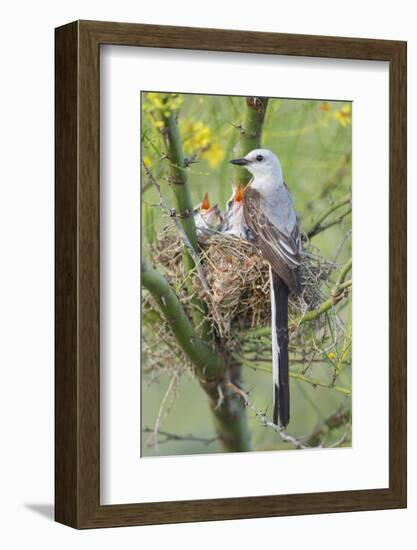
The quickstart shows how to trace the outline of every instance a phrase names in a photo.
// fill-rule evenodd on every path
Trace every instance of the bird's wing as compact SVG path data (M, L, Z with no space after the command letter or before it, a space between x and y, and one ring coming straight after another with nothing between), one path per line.
M244 213L246 222L253 234L257 245L265 259L270 263L272 270L280 276L291 290L297 294L299 291L299 286L297 270L301 263L300 246L300 237L298 224L295 224L293 230L290 234L282 227L278 227L265 213L261 206L261 196L258 191L248 186L245 191L244 204Z

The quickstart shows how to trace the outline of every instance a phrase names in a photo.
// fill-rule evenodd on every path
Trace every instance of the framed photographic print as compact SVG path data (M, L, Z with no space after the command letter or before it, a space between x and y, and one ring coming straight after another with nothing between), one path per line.
M78 528L88 528L396 508L406 507L406 43L392 41L80 21L56 29L56 521Z

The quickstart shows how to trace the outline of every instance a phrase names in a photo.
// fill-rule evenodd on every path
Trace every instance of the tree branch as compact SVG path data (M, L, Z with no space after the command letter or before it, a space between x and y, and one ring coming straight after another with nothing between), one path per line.
M347 396L351 396L351 389L341 386L337 386L331 383L327 383L314 379L310 378L306 376L300 372L290 371L289 376L294 379L307 383L314 387L321 387L326 389L330 389ZM268 374L272 374L272 368L270 364L265 364L262 362L258 362L255 360L248 360L238 354L234 353L233 355L236 360L239 360L242 365L255 371L264 372Z
M227 451L240 452L252 450L251 439L246 420L245 407L227 386L229 379L239 381L240 370L232 367L227 368L223 353L217 353L195 332L176 295L166 280L158 271L143 263L142 268L142 284L151 293L173 333L180 347L195 367L201 385L208 396L217 432L222 445Z
M335 220L333 220L326 224L322 224L330 215L341 207L347 204L351 204L351 197L352 196L348 195L337 201L320 215L318 219L315 221L305 233L309 240L315 236L326 229L338 223L351 212L351 207Z
M262 130L268 103L268 97L248 97L246 100L246 110L243 128L240 126L241 136L238 152L239 157L243 157L252 150L259 148L261 143ZM250 173L245 169L241 167L238 167L237 174L237 182L246 185L252 177Z
M314 233L306 236L310 239L315 236L316 236L321 233L332 227L341 223L344 219L347 216L352 212L352 208L350 206L349 208L336 218L328 222L323 224L319 227L317 229Z
M203 287L208 294L212 294L209 287L202 268L201 265L201 259L190 242L181 223L176 215L171 216L171 212L162 194L160 186L145 163L142 161L144 170L152 185L153 184L157 191L160 199L160 205L170 217L172 217L182 241L189 253L196 267L198 275Z
M320 317L324 313L336 305L345 295L345 291L352 286L352 280L345 281L345 279L352 267L352 259L349 259L341 269L336 283L332 289L329 298L321 304L318 308L308 311L301 316L290 323L289 328L290 331L295 331L298 326L306 322L312 321ZM271 333L271 327L269 326L252 329L249 329L240 333L241 340L247 337L269 337Z
M324 447L324 440L320 442L320 437L324 435L326 431L330 431L341 426L348 421L349 417L348 411L344 411L340 408L334 413L328 417L307 437L306 441L303 441L299 438L290 434L280 426L278 426L269 421L264 413L258 409L251 401L248 393L241 388L232 384L229 384L232 390L241 397L246 407L250 408L261 422L262 426L272 429L279 435L283 442L292 444L297 449L306 449L311 448ZM345 439L347 434L344 433L340 440L329 447L338 447Z
M277 425L270 421L268 419L265 414L258 410L255 406L251 401L248 393L241 388L231 383L227 384L237 395L241 397L246 407L248 407L254 412L256 416L261 422L262 426L266 427L271 428L279 435L284 442L293 444L295 448L300 449L305 449L309 447L306 445L299 439L285 431L283 427Z
M195 254L187 247L184 248L183 258L185 270L190 273L196 265L201 279L202 271L197 260L199 249L190 191L188 184L186 165L184 158L181 141L176 118L178 113L169 108L167 95L164 100L165 108L159 109L159 115L162 119L163 125L161 132L164 138L166 157L169 161L169 178L176 202L176 212L189 243ZM205 313L207 308L204 302L193 295L193 290L191 278L186 284L191 298L191 302L194 306L193 319L200 333L204 338L208 338L211 331L210 325L207 321ZM209 288L206 284L203 288Z
M167 322L180 348L193 364L202 387L208 396L210 405L219 438L226 451L251 451L251 437L247 427L245 407L225 383L230 380L238 382L240 378L240 367L233 363L227 363L230 359L226 350L219 346L219 350L214 350L208 342L211 337L211 326L207 319L205 303L196 296L192 277L187 277L187 287L192 307L193 326L184 311L176 295L164 277L154 269L144 264L142 268L142 284L151 293ZM197 240L193 208L187 178L187 168L190 164L185 162L177 121L178 112L170 99L170 94L163 94L163 106L154 111L162 124L158 125L165 144L165 158L169 163L169 181L175 197L176 212L183 230L182 234L184 245L183 259L185 271L189 274L197 265L197 271L200 265L199 256L200 251Z
M183 435L176 434L169 432L159 430L157 435L164 437L165 438L157 443L160 444L165 443L171 441L192 441L202 443L208 445L218 440L220 438L217 435L209 438L203 437L195 436L191 434ZM146 427L142 431L142 433L154 434L154 429ZM153 446L153 442L149 445L149 446Z
M334 307L344 296L344 291L353 285L351 280L350 280L338 285L337 285L332 289L330 297L326 301L322 303L318 309L308 311L300 317L289 324L289 331L295 331L298 326L304 323L312 321L317 319L324 313Z
M309 384L314 387L319 387L327 389L331 389L340 393L347 396L351 396L351 389L341 386L337 386L330 383L330 384L313 379L307 377L301 373L290 371L290 377L297 380L305 382Z
M156 301L163 315L167 321L178 343L183 351L189 358L196 368L198 375L204 379L217 378L223 376L225 369L225 365L218 354L213 351L200 337L195 331L183 309L176 295L164 277L156 270L143 262L142 265L142 284L152 295Z
M175 112L162 110L161 114L164 124L162 132L165 138L166 153L170 163L170 180L176 201L177 210L184 230L194 250L198 252L199 250L196 233L195 221L193 214L193 207L187 179L187 175L179 132L176 120L176 116Z
M328 433L343 426L349 422L350 416L350 411L342 406L326 418L324 420L313 432L308 439L307 444L311 446L321 446L320 441L324 439ZM338 447L345 440L347 433L345 432L341 439L331 446L333 447Z
M351 270L352 268L352 258L350 258L344 265L340 271L339 274L335 287L337 288L338 287L344 282L347 275Z

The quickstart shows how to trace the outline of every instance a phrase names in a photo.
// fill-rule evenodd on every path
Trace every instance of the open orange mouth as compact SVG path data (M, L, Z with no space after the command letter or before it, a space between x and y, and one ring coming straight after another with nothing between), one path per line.
M244 196L244 188L242 184L239 184L236 190L236 192L234 198L235 203L239 203L243 200Z
M200 209L203 210L209 210L210 208L210 204L208 192L206 192L204 196L202 203L201 201Z

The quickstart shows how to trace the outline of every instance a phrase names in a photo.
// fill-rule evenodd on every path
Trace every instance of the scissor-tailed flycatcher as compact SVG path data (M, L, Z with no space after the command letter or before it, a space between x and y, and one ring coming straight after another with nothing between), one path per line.
M270 150L256 149L247 154L244 158L237 159L230 161L234 164L243 166L252 173L253 178L244 191L243 206L245 220L253 236L256 245L270 265L271 310L273 368L273 423L285 426L289 423L290 413L288 344L288 296L290 291L295 295L300 293L299 267L301 263L301 241L298 222L292 198L284 182L281 165L277 157Z
M240 183L237 187L233 185L233 192L231 197L227 203L223 223L221 227L221 232L226 235L233 236L246 240L251 240L249 229L245 221L243 209L243 204L244 188Z
M211 206L209 199L208 193L205 193L203 200L198 206L194 208L194 217L196 228L197 238L200 243L204 243L212 233L215 229L216 230L222 221L221 213L217 205L218 204Z

